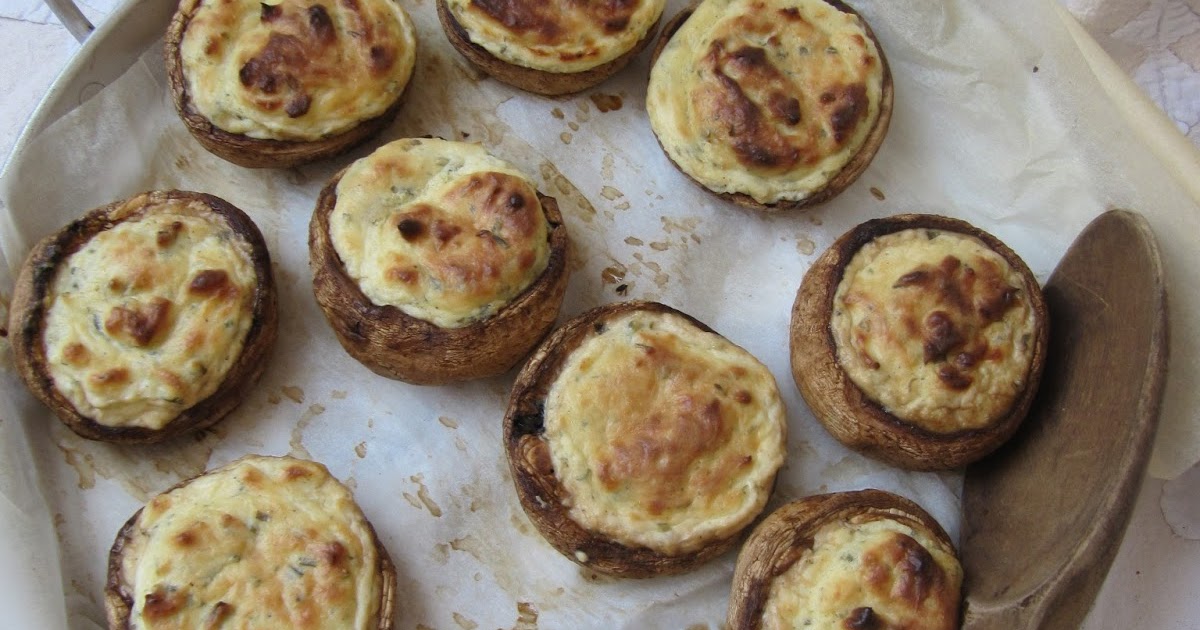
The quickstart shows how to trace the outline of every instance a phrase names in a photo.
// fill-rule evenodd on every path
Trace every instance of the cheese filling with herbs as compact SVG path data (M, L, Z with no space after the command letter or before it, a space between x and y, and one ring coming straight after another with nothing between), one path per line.
M489 317L524 291L545 271L549 260L549 227L535 187L520 171L476 145L441 140L413 139L392 142L348 167L337 186L337 200L329 218L331 241L348 274L374 304L395 306L407 314L445 328L459 328Z
M104 426L160 429L187 409L215 392L239 356L253 320L253 298L257 283L249 245L216 213L199 201L171 201L136 211L127 219L95 235L60 266L50 290L43 339L48 369L57 390L83 415ZM145 203L144 196L129 201L128 209Z
M644 546L666 554L687 553L739 531L763 509L785 452L785 412L772 374L749 353L715 333L702 331L678 315L638 311L604 322L602 331L591 335L572 351L550 389L545 403L545 435L556 476L567 492L570 517L586 529L628 545Z
M823 186L846 165L859 150L880 116L884 70L882 58L861 19L818 0L708 0L701 3L666 45L651 71L647 100L648 118L666 153L681 170L715 193L745 194L762 204L802 200Z
M121 559L121 571L133 598L130 628L229 628L366 629L376 628L382 587L374 535L350 492L319 464L290 458L248 457L152 499L139 514Z
M872 520L853 518L824 525L816 532L812 544L791 567L771 581L762 621L762 630L789 630L793 628L904 628L908 630L953 630L957 628L962 571L953 551L924 532L887 518Z
M648 36L664 10L665 0L622 0L614 2L563 0L446 0L450 12L472 42L504 62L545 72L566 73L585 71L613 60L634 48L640 40Z
M862 391L896 417L930 431L944 433L984 427L1006 414L1028 381L1037 322L1022 274L979 239L959 233L926 229L910 229L878 237L861 248L848 263L834 297L831 327L840 365Z
M348 130L387 111L400 96L412 75L417 43L409 17L396 0L186 0L181 11L194 10L180 43L180 61L192 108L221 130L258 139L313 141Z

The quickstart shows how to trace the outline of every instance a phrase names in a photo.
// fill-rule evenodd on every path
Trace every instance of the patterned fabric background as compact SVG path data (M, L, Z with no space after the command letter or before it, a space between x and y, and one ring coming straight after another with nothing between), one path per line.
M1195 145L1200 146L1200 0L1063 0L1064 5L1071 11L1098 42L1151 98L1165 110L1176 125Z

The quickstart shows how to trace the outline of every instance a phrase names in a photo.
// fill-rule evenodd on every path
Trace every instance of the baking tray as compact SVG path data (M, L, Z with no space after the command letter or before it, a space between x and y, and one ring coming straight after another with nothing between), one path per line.
M152 122L141 110L161 111L167 100L154 50L174 6L169 0L124 3L84 44L33 117L4 170L0 250L7 263L2 291L29 243L84 210L145 188L168 185L213 191L245 208L263 228L274 258L283 307L280 340L263 381L236 413L213 430L160 448L116 447L79 441L28 398L6 366L0 418L6 452L5 494L13 508L0 519L21 541L17 560L3 569L29 616L25 627L102 626L100 599L107 548L118 527L146 498L180 480L250 452L312 456L351 484L400 568L398 627L721 627L733 558L731 553L686 576L627 583L600 577L561 558L535 534L517 504L500 447L500 420L512 375L446 388L417 388L376 377L344 355L311 300L304 235L316 190L335 170L388 139L429 134L479 142L534 174L544 191L560 198L575 245L565 318L598 304L630 297L659 299L696 316L758 356L775 373L789 411L789 461L771 505L813 492L873 486L899 492L929 507L953 533L958 529L959 476L900 473L846 451L821 431L792 386L784 341L791 298L807 265L840 233L867 218L907 211L939 212L965 218L1010 242L1043 280L1082 225L1111 205L1160 208L1194 222L1195 206L1105 98L1051 3L1031 0L994 8L940 2L860 3L887 50L898 85L892 130L873 166L840 198L811 212L773 215L746 212L709 197L669 167L650 134L642 109L647 55L604 86L574 97L550 99L526 95L484 78L461 62L435 27L433 0L403 1L419 26L422 41L413 93L395 126L347 157L290 171L248 172L224 163L198 149L178 124ZM109 136L74 146L87 160L60 157L47 137L89 124L68 118L105 99L126 112L129 136L143 162L124 169L96 151ZM143 101L117 97L103 88L131 77L142 73ZM47 163L60 163L72 182L65 191L42 176Z

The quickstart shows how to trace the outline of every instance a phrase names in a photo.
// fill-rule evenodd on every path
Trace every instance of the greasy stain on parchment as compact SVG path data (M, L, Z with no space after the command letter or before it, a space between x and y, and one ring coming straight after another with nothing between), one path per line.
M616 111L621 109L623 105L623 94L592 93L589 97L600 113L606 113L612 111Z
M617 284L621 282L625 279L629 269L623 264L614 260L613 264L601 270L601 279L604 284Z
M544 183L545 194L549 194L556 197L559 202L560 209L565 215L570 216L586 223L592 222L596 214L596 210L579 189L574 186L557 168L554 164L548 161L542 161L539 165L539 173Z
M663 232L668 235L681 235L698 243L700 242L697 232L701 224L701 220L696 217L687 217L677 218L662 216L660 219Z
M658 291L666 291L673 276L685 278L692 247L702 244L703 240L698 231L701 226L701 219L694 217L675 218L660 216L661 233L656 235L631 235L624 238L623 242L635 250L632 254L633 261L619 260L611 254L606 254L610 263L600 271L602 285L612 285L618 296L625 297L638 287L637 279L648 279ZM603 198L618 199L621 192L606 186L602 192ZM658 294L642 289L640 297L647 299L658 299ZM673 251L677 254L668 259L663 259L658 256Z
M458 612L453 612L452 617L457 625L464 630L475 630L479 624Z
M427 488L423 482L423 475L418 474L410 476L410 481L417 485L418 489L415 497L410 493L404 491L403 496L410 504L419 509L423 508L429 511L432 516L437 517L441 517L443 513L441 508L432 498Z
M581 225L602 234L605 230L593 224L597 211L591 203L554 165L547 161L542 161L539 166L539 173L544 183L542 189L545 194L556 197L569 233ZM567 265L572 272L577 272L586 267L586 261L592 257L587 239L579 238L572 233L568 250Z
M513 525L502 534L489 532L477 535L471 531L452 539L435 549L435 559L440 554L465 554L487 571L495 585L515 600L547 597L536 582L532 583L521 567L523 563L518 560L527 545L541 544L540 536L517 502L497 498L506 497L512 482L505 462L499 461L492 470L479 470L474 472L471 481L461 487L448 498L451 504L448 513L457 521L468 517L472 522L501 523L507 521Z
M524 513L513 513L510 520L514 530L519 533L528 537L532 537L534 533L532 530L531 523L528 518Z
M539 613L536 607L531 602L517 602L517 618L512 630L538 630L538 621Z
M480 483L477 477L475 482L464 485L460 488L459 496L452 499L459 510L464 509L472 514L482 510L488 510L492 509L495 489L493 485Z
M448 541L448 546L454 552L464 553L489 570L496 586L511 596L515 596L528 590L527 580L518 567L519 563L512 561L513 547L511 540L496 536L477 536L468 534Z
M303 389L297 386L291 385L281 387L282 394L297 404L303 404L305 394Z
M389 133L389 137L427 137L431 135L453 139L456 134L478 140L490 150L503 142L512 130L492 112L463 105L475 99L484 98L486 84L480 82L486 75L452 51L431 47L422 50L422 61L412 83L421 86L421 97L407 100L403 116L398 117ZM448 79L451 72L465 80L468 84Z
M89 582L82 581L77 578L73 578L70 583L75 594L85 599L95 607L99 607L99 602L96 596L95 589L90 587Z
M611 186L606 185L602 187L601 194L602 197L608 200L613 201L624 196L623 192Z
M576 106L575 119L580 123L585 123L589 121L591 117L590 108L587 101L580 100L576 102Z
M652 279L655 285L660 289L665 289L670 280L670 275L664 272L660 264L651 260L647 260L645 256L640 252L635 252L633 256L638 263L652 274ZM639 265L633 265L635 275L643 275L638 272Z
M78 477L78 486L82 491L95 488L97 477L117 482L130 496L144 503L157 494L184 480L198 476L204 472L215 446L224 437L218 426L193 432L162 444L149 444L131 448L83 439L62 425L52 429L52 438L65 463L75 471Z
M303 444L304 433L311 424L314 418L324 413L325 407L319 404L312 404L302 415L295 426L292 428L289 443L290 450L288 454L293 457L312 460L312 455Z
M805 234L799 234L796 239L797 250L804 255L812 255L815 251L816 246L813 240Z

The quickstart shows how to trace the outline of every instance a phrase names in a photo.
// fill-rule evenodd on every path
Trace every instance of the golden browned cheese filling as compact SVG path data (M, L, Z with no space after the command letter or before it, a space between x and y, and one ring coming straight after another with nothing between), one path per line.
M881 236L862 247L848 263L834 297L831 327L841 366L859 388L893 415L929 431L947 432L984 427L1007 413L1019 393L1025 388L1030 368L1036 322L1020 271L976 238L958 233L925 229L912 229Z
M152 499L138 515L120 567L133 597L130 628L236 628L375 629L382 588L373 533L350 492L319 464L296 459L251 456Z
M217 214L199 201L173 201L147 207L145 197L136 197L126 205L130 217L101 232L63 262L50 288L43 340L49 372L57 389L81 414L104 426L128 426L160 429L185 410L215 392L238 357L253 320L253 297L257 282L248 244Z
M609 321L571 353L550 390L545 404L545 435L556 475L567 492L571 518L588 530L627 544L645 546L666 554L685 553L732 534L751 521L764 506L785 451L785 415L774 378L765 367L745 351L716 334L702 331L678 315L637 311Z
M416 39L410 19L396 1L388 0L185 0L182 11L194 6L194 14L186 26L180 46L181 65L193 108L221 130L260 139L311 141L349 130L359 123L381 115L398 99L411 76L415 61Z
M647 99L649 120L665 151L681 170L717 193L746 194L761 203L802 200L821 187L855 155L879 117L884 65L860 18L840 11L819 0L705 0L674 35L651 70Z
M407 314L445 328L462 327L488 317L523 292L543 273L549 261L548 225L535 188L521 172L476 145L432 139L395 140L348 167L337 186L337 201L329 219L331 240L348 274L374 304L395 306Z
M957 628L962 571L953 551L935 539L902 523L889 519L866 520L852 518L824 525L815 534L812 545L795 563L771 582L762 623L763 630L789 630L793 628L813 628L851 630L952 630Z
M665 0L447 0L448 7L471 41L506 63L543 71L563 73L584 71L608 62L626 53L648 34L663 12Z

